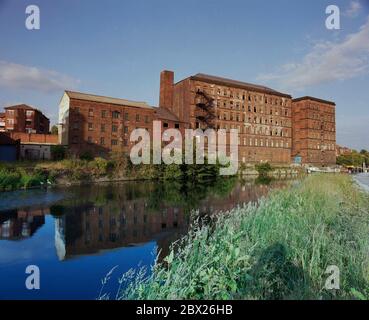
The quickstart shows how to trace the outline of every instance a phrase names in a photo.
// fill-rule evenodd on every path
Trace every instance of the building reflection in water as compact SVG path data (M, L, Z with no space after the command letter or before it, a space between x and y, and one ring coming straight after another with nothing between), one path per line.
M0 240L21 240L27 238L32 237L35 232L41 227L45 224L45 215L51 213L46 209L25 209L21 210L14 210L4 211L0 212Z
M25 210L16 210L5 212L0 212L0 240L18 240L30 237L45 223L45 215L53 214L55 222L55 246L57 254L61 261L83 255L92 255L123 247L138 246L154 240L161 254L159 258L167 255L171 243L185 234L190 223L192 210L198 210L200 215L229 210L238 205L254 201L267 194L271 188L277 188L283 186L285 182L275 183L270 186L246 182L232 181L221 184L202 186L186 186L175 184L134 183L119 185L76 187L71 188L70 192L72 196L49 207Z

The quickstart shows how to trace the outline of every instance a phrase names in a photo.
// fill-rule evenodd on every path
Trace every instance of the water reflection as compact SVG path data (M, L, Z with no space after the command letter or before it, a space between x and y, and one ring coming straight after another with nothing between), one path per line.
M255 201L268 193L270 189L285 186L285 182L270 182L269 186L261 183L256 184L252 181L240 181L233 179L223 179L225 180L195 185L169 183L162 184L154 183L133 183L109 185L98 185L69 188L64 199L51 204L22 208L21 203L19 209L0 211L0 240L23 241L33 236L45 223L45 216L53 215L55 248L59 260L64 261L80 256L100 254L118 248L139 246L151 241L155 241L162 256L166 256L171 243L185 233L190 223L192 210L198 210L201 215L228 210L240 204ZM57 189L51 192L59 193Z

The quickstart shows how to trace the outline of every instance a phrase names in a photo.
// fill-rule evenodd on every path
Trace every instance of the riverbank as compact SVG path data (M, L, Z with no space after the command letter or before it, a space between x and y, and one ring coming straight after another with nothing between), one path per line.
M248 205L220 215L210 224L194 224L189 234L175 246L162 264L156 264L148 278L142 270L125 274L121 279L123 284L129 283L126 289L119 293L120 299L369 299L369 199L353 182L349 176L337 175L314 175L306 178L300 183L292 185L287 189L274 192L266 199L261 200L258 205ZM340 271L340 290L327 290L325 284L329 275L324 274L329 266L337 266Z
M361 173L363 174L359 174L354 177L355 180L361 188L367 192L369 192L369 173Z
M195 182L210 179L215 179L219 177L220 165L184 165L140 165L134 166L126 155L115 155L109 160L101 158L96 158L87 160L79 159L69 159L57 161L27 162L19 162L10 164L0 163L0 191L10 191L22 189L29 189L52 185L57 186L65 186L94 183L153 180L170 180L191 182ZM295 167L280 167L276 166L267 175L278 179L295 178L303 174L303 170ZM253 164L248 166L241 166L239 172L239 176L255 178L260 174Z

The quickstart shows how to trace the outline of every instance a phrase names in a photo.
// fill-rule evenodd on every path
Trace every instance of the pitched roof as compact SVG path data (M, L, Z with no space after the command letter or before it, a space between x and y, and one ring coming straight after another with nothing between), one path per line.
M66 94L72 99L73 99L96 102L112 104L119 105L136 107L141 108L152 109L154 108L150 106L145 102L140 102L123 99L110 97L102 96L91 94L77 92L69 91L65 91Z
M298 98L292 100L293 102L297 102L305 100L310 100L318 102L332 105L336 106L335 102L330 101L321 99L319 98L317 98L309 96L306 96Z
M291 95L279 92L275 90L268 87L254 84L235 80L205 74L199 73L195 75L190 77L191 80L203 81L208 83L221 85L233 87L263 93L271 94L284 97L291 98Z
M156 108L156 115L157 115L159 119L167 120L177 122L181 122L177 116L167 109L162 107L158 108Z
M15 105L6 107L3 109L8 110L18 109L25 110L31 110L39 112L42 116L49 120L49 118L44 115L42 111L38 109L33 107L26 104L18 104L20 105Z
M6 107L4 108L5 110L12 109L20 109L31 110L35 110L39 111L37 109L33 107L26 104L18 104L20 105L15 105Z
M20 142L18 141L13 139L9 136L7 134L3 133L0 132L0 145L16 145Z

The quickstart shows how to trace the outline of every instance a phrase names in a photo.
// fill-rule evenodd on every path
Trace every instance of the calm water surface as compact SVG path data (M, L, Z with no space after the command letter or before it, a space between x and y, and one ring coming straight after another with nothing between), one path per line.
M113 267L117 266L105 290L113 292L116 288L118 276L132 268L152 265L156 255L160 254L160 259L168 253L170 244L186 233L191 217L191 210L196 209L203 215L218 211L224 211L265 196L271 189L285 186L287 182L272 182L270 186L248 181L226 180L221 182L193 186L170 183L163 184L147 182L84 186L4 193L0 193L0 299L97 299L101 285L101 280ZM40 269L41 277L41 289L30 291L25 288L26 277L25 270L28 265L37 265Z

